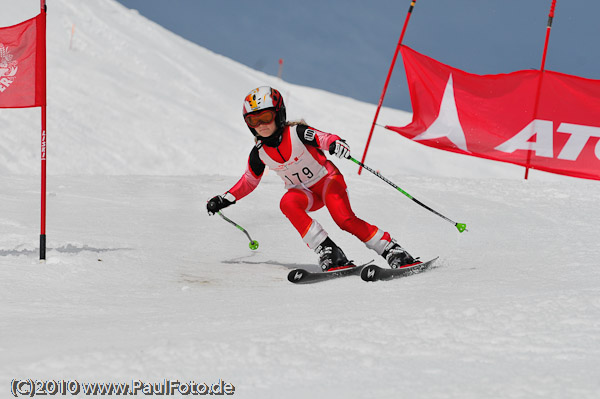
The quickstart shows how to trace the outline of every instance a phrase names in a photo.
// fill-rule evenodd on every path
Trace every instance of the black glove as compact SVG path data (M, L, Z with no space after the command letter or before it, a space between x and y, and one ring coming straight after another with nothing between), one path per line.
M329 149L329 153L338 157L339 158L350 158L350 148L348 144L342 139L340 139L330 144Z
M233 202L225 198L224 197L224 196L219 195L210 199L207 203L207 210L210 215L213 215L222 209L227 207L233 204L235 204L235 199Z

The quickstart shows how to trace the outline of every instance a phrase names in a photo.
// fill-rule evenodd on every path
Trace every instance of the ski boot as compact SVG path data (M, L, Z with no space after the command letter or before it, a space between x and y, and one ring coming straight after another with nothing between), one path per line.
M385 249L382 255L386 260L391 268L394 269L406 267L421 263L418 258L414 258L403 248L394 240L392 239Z
M314 250L319 256L319 265L324 273L325 272L345 269L355 266L352 262L348 260L342 250L328 237Z

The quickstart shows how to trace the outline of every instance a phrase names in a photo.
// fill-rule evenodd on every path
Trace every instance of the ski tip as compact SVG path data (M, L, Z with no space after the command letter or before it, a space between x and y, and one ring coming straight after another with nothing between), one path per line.
M456 223L455 225L459 232L461 233L465 231L468 231L465 223Z
M294 269L288 273L288 281L292 283L299 283L308 272L306 270L302 269Z
M375 265L368 265L364 267L363 268L361 272L361 278L363 281L370 282L375 281L378 279L380 272L381 268Z
M419 261L420 262L396 269L384 268L374 265L369 265L364 267L361 272L361 279L367 282L371 282L383 280L388 280L404 276L406 276L422 272L431 266L440 257L436 257L428 261L423 262Z

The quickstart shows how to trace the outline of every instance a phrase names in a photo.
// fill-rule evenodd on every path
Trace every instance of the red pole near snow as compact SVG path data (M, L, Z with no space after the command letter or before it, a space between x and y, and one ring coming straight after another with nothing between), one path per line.
M43 26L37 28L43 30L39 34L43 34L42 48L39 48L40 43L38 41L38 56L42 58L43 62L43 74L44 78L42 83L44 87L43 89L44 95L43 104L41 108L41 210L40 245L40 261L45 261L46 257L46 103L46 67L46 12L47 10L45 0L41 0L41 10L43 21Z
M412 0L404 24L393 58L383 89L369 134L363 155L360 163L364 163L373 133L378 117L386 92L399 51L402 45L404 35L414 7L417 0ZM362 169L362 165L359 169L358 173L360 176Z
M534 109L535 117L537 114L541 93L541 85L545 68L545 65L550 34L551 29L555 11L556 0L552 0L547 26L545 41L542 59L540 70L541 73L537 91L535 104ZM529 167L531 159L531 149L528 152L527 164L524 179L526 180L528 179Z

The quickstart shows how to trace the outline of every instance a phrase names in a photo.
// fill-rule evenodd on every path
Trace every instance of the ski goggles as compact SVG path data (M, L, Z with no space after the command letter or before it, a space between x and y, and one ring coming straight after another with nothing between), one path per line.
M270 109L268 109L260 112L256 113L247 114L244 119L247 125L252 128L256 128L261 124L268 124L272 122L275 118L276 112Z

